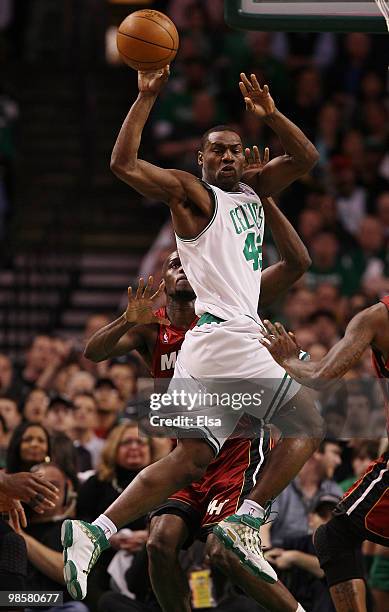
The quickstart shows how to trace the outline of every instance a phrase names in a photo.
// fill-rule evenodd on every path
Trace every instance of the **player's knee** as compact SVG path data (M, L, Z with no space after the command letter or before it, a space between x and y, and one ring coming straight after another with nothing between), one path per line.
M167 564L171 563L176 556L177 552L175 547L166 533L156 525L155 526L156 528L152 529L146 544L149 560L151 564L159 565L162 563ZM153 524L155 520L159 520L154 518Z
M316 531L314 535L314 544L321 567L325 573L327 581L330 587L346 581L358 578L363 578L364 574L363 563L360 548L352 539L351 535L346 532L345 525L336 517L331 519L328 523L320 526Z

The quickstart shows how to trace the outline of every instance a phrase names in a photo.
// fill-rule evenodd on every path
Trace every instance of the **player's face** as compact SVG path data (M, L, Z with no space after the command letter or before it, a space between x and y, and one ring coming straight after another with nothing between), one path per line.
M245 159L242 143L239 135L232 131L213 132L209 136L203 152L199 152L198 162L203 169L203 177L207 182L216 186L226 191L232 190L236 190L244 169Z
M182 267L180 259L177 252L173 252L167 259L164 266L164 276L166 291L167 295L177 298L186 296L189 299L194 299L195 295Z

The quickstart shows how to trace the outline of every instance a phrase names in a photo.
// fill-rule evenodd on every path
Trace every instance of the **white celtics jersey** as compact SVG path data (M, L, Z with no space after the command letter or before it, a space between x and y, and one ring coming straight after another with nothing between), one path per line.
M215 207L213 216L206 228L195 239L184 239L177 237L177 245L182 264L188 279L197 296L195 311L198 316L208 312L220 318L227 320L243 315L247 315L258 320L257 310L259 298L262 263L262 248L264 229L264 211L260 200L256 193L247 185L240 183L238 192L226 192L215 186L205 185L214 193Z

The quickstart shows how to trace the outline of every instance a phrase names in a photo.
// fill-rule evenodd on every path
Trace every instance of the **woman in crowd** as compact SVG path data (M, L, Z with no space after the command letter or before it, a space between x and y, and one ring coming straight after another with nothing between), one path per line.
M127 422L115 427L111 432L103 449L101 461L96 473L81 486L79 493L76 513L77 518L91 522L97 518L120 494L142 469L153 462L152 444L151 440L139 434L137 423ZM133 553L141 549L147 540L146 517L141 517L121 530L110 539L111 550L104 551L90 575L89 580L90 586L86 602L92 611L97 610L97 603L100 597L109 587L109 581L110 577L106 570L116 551L123 550L129 553Z
M9 443L6 460L6 471L9 473L15 473L23 471L28 471L33 465L50 461L51 449L50 437L47 431L42 425L35 423L24 422L15 429Z

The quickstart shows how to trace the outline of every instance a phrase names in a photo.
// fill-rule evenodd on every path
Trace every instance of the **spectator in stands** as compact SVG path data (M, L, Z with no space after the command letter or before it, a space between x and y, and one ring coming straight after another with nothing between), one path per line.
M355 171L349 158L338 155L331 160L332 179L334 183L336 204L337 203L338 217L343 226L349 233L353 235L357 232L361 222L367 211L367 195L365 189L357 185Z
M311 317L309 322L310 322L312 329L319 343L323 344L328 350L339 340L339 331L335 315L331 311L322 309L315 312Z
M363 163L358 175L359 181L367 193L367 204L369 212L374 210L376 200L379 195L389 189L389 181L381 173L381 165L384 160L387 151L386 136L381 130L379 135L383 138L383 142L380 142L377 137L369 137L366 142L365 150L363 159ZM384 121L388 122L386 116ZM380 126L380 130L385 129Z
M6 455L9 442L9 433L4 417L0 414L0 469L4 468L6 464Z
M69 435L73 426L73 414L74 406L71 400L67 396L59 395L55 395L50 399L44 423L50 434L52 434L60 432Z
M329 68L327 76L331 75L331 82L332 90L338 93L337 98L342 102L349 105L353 98L358 92L360 81L364 76L373 66L373 60L371 50L371 39L367 34L361 33L352 33L346 35L344 39L344 47L340 56L335 60L334 65Z
M94 396L97 404L97 426L95 432L100 438L106 438L110 431L117 423L119 413L124 407L123 403L120 398L119 392L116 386L110 378L101 378L96 381L94 392Z
M339 486L334 482L333 477L335 469L341 462L341 452L339 444L335 441L326 438L321 444L319 448L302 468L297 478L282 491L275 501L272 508L276 516L271 526L271 537L272 545L277 547L282 546L286 538L305 535L309 533L308 517L319 497L325 494L330 494L340 498L342 491Z
M10 440L7 452L6 463L6 469L8 473L15 473L23 471L27 471L34 465L44 462L50 461L51 451L51 444L50 437L46 429L42 425L27 422L19 425L14 431Z
M315 67L306 67L300 71L295 82L296 88L295 96L289 112L302 128L309 138L315 140L315 129L323 96L323 92L320 72Z
M316 134L316 138L314 143L320 154L319 167L324 169L332 156L337 149L340 131L341 117L339 108L334 104L330 102L321 107L319 114Z
M124 406L137 394L137 381L139 368L139 364L134 357L128 357L112 360L107 373L109 378L111 379L118 390L121 400Z
M109 435L102 453L101 461L96 474L83 483L79 491L76 516L82 519L92 523L120 494L139 472L152 461L151 448L151 440L140 435L137 424L127 422L115 427ZM132 552L141 548L146 542L148 534L146 530L146 517L143 517L125 526L113 537L112 549L103 553L88 580L90 585L88 592L87 604L95 607L100 597L109 587L109 577L106 571L115 550L122 550ZM131 529L131 534L122 530Z
M62 432L56 432L50 437L51 443L51 460L61 467L72 486L72 491L77 492L79 488L78 471L79 471L77 451L71 439L67 435Z
M311 612L335 612L323 572L320 566L313 543L312 535L319 526L329 521L332 515L332 511L339 500L338 496L326 493L318 496L308 516L309 534L293 537L285 538L282 548L273 548L266 553L266 558L274 565L281 580L288 584L289 590L305 609Z
M304 209L300 214L298 220L298 232L305 245L307 246L308 250L310 250L312 244L312 240L322 231L323 227L323 218L319 210L310 208L308 209Z
M377 216L383 232L386 246L389 246L389 191L385 191L379 195L376 202L376 206Z
M346 413L343 402L337 402L334 397L332 401L325 405L322 414L326 424L326 437L337 441L341 440L344 434L344 430L346 419Z
M347 397L346 406L346 415L345 434L347 438L358 438L365 439L369 437L370 433L370 422L372 410L371 403L369 396L362 392L357 393L349 393Z
M63 561L61 539L61 528L64 517L69 516L68 511L72 501L69 492L70 483L60 466L55 463L52 462L36 466L36 473L41 475L59 489L59 498L54 507L39 515L32 512L26 530L18 530L24 539L27 547L28 561L28 568L26 586L26 590L55 591L62 591L64 604L46 608L50 612L89 612L84 603L72 600L64 584L63 571ZM26 608L27 612L35 609Z
M0 397L0 413L4 419L8 432L12 433L19 424L21 423L22 417L19 411L17 403L15 400L9 397Z
M47 394L43 389L35 388L30 391L27 396L24 403L22 412L24 420L28 421L32 423L44 423L46 416L49 403L49 398Z
M4 397L0 397L0 417L1 421L0 432L0 469L4 468L6 464L6 455L10 439L14 430L21 423L21 414L19 413L17 405L15 401L9 398Z
M352 452L351 464L354 473L348 478L338 484L345 493L352 485L355 482L363 475L369 464L379 456L379 442L366 440L354 448Z
M79 364L73 362L69 364L64 366L63 366L58 370L52 383L52 391L60 395L66 395L70 379L78 372L80 372L81 369Z
M289 328L294 330L306 324L311 316L317 308L317 303L315 294L308 289L301 288L295 290L289 294L284 306L284 315L286 318Z
M26 353L25 365L21 373L22 382L26 388L31 388L35 386L40 386L40 378L44 373L47 367L50 367L51 361L53 355L52 346L52 341L50 337L46 335L36 335Z
M74 396L73 400L74 406L74 418L72 436L78 455L78 463L79 471L83 472L89 469L96 468L101 459L101 455L104 445L104 441L96 436L94 431L97 426L97 405L95 397L89 393L81 393ZM81 453L79 449L85 449L88 453L88 461L84 461L81 457Z
M310 254L312 258L312 264L310 269L305 275L306 283L309 288L314 290L319 285L323 283L329 283L334 285L339 288L340 292L344 295L352 294L355 288L355 280L349 271L348 267L339 256L340 248L339 241L333 233L325 231L318 234L313 240L311 246Z
M351 234L346 231L338 218L338 214L336 201L333 195L328 193L324 193L319 196L318 209L323 220L323 229L328 232L334 234L342 246L342 248L347 250L351 246L355 247L355 240Z
M80 370L75 372L68 378L66 389L66 393L71 399L77 394L85 392L89 393L93 392L95 385L95 379L93 375L89 372Z
M19 395L18 392L18 386L12 362L10 358L4 354L0 354L0 397L8 395L15 396Z

